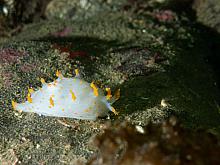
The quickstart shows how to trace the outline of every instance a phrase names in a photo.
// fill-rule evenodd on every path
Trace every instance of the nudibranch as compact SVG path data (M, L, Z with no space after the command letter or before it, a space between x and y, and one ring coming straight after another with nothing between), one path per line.
M119 98L120 94L120 89L116 90L115 95L112 97L110 88L106 88L107 95L105 97L103 90L97 87L94 82L90 83L85 81L80 78L78 69L75 70L76 76L73 78L67 78L62 75L58 70L56 73L57 79L50 83L46 83L44 79L41 77L42 88L36 91L33 90L33 88L28 88L27 101L23 103L17 103L14 101L12 101L12 105L13 109L24 112L33 112L41 115L59 117L75 118L77 119L94 120L98 117L103 117L107 115L110 110L116 115L118 114L115 109L111 105Z

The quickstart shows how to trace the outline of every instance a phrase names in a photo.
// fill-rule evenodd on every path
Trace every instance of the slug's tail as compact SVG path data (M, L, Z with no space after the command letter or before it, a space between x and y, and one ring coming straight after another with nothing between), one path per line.
M116 115L118 115L118 112L114 109L116 108L112 107L109 103L107 105L108 109L114 113Z
M11 101L13 102L11 102L13 110L18 111L20 113L25 110L24 105L22 107L21 104L18 103L13 100Z
M118 113L115 109L115 108L110 105L112 104L120 98L120 89L117 89L115 92L113 97L112 97L110 88L106 88L107 93L106 98L108 100L108 104L107 105L110 111L111 111L116 115L118 115Z
M12 107L15 111L17 109L17 105L18 103L13 100L11 101Z

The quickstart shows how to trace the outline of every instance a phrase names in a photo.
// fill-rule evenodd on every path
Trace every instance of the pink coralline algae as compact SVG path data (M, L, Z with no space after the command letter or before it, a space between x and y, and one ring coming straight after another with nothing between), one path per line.
M170 10L164 10L156 12L152 15L160 21L165 22L169 22L174 20L175 18L175 14Z
M27 73L32 72L32 71L37 69L38 65L35 64L25 63L24 64L20 66L21 71Z
M15 77L15 74L10 71L0 71L0 74L3 80L3 82L2 82L4 87L7 88L8 88L14 85L12 79L13 81L13 77Z
M53 49L55 49L59 50L60 53L68 53L69 56L67 56L71 59L75 58L76 57L84 57L88 56L87 52L83 51L72 51L71 49L71 45L63 46L55 43L55 44L52 45Z
M72 29L68 27L66 27L62 29L51 34L52 36L57 37L65 37L69 35L70 32L71 34L72 30Z
M10 64L15 62L21 57L27 55L27 53L23 51L15 50L17 49L7 48L2 48L4 49L0 49L0 63L8 63Z

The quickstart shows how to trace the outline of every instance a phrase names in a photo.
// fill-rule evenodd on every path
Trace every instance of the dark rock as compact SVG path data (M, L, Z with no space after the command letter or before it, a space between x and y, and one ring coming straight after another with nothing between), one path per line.
M203 24L214 29L220 33L220 1L218 0L206 0L208 1L202 0L195 0L194 3L193 7L196 12L197 20Z
M183 128L177 121L173 116L167 121L157 125L151 124L145 127L137 126L133 126L126 123L123 123L118 126L116 125L108 127L103 134L96 137L95 142L99 149L99 153L95 157L89 161L87 165L110 165L114 164L121 165L144 165L148 164L155 165L175 165L186 164L190 165L215 164L220 164L220 158L216 155L220 155L220 141L218 140L212 135L202 131L193 132Z
M164 60L160 55L155 53L156 54L151 53L151 51L147 48L127 48L122 50L116 51L111 53L112 58L114 61L113 63L115 64L113 68L114 69L128 76L141 75L145 75L157 70L157 69L161 68L156 64Z

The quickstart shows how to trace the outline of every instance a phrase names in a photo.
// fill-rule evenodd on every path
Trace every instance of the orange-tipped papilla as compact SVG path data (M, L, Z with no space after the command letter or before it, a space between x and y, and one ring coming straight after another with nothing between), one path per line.
M75 76L78 77L79 75L79 70L77 69L73 70L75 71Z
M16 110L17 104L18 103L12 100L12 106L14 110Z
M40 78L41 83L44 84L46 83L45 80L46 79Z
M56 75L58 78L62 78L63 77L61 72L58 70L56 70Z
M106 88L107 96L106 94L106 98L108 101L111 97L112 99L111 90L110 88Z
M96 97L98 96L98 89L94 83L93 81L90 85L92 89L93 87L93 92Z

